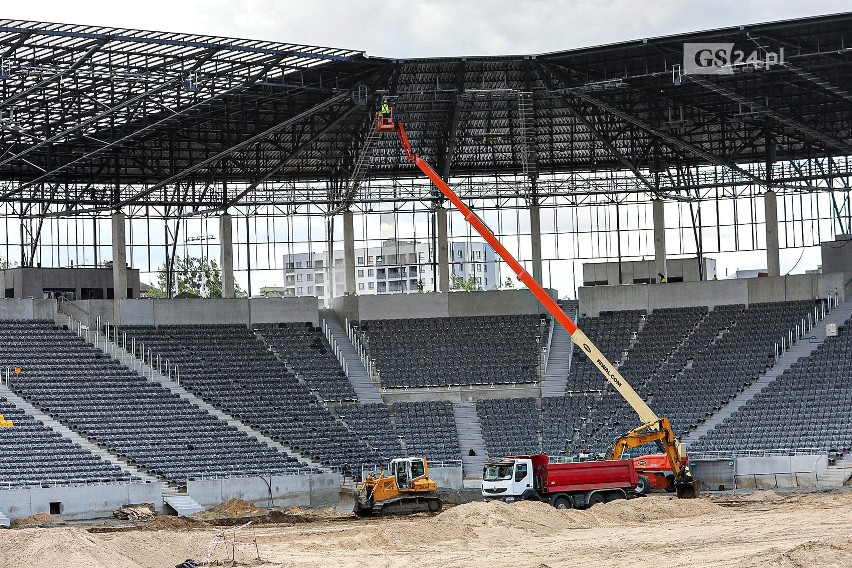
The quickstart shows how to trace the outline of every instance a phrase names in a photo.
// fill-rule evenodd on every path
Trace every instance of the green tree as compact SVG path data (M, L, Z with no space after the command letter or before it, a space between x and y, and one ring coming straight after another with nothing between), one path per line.
M478 291L482 291L482 286L477 283L476 277L472 275L468 278L455 274L451 274L451 290Z
M222 298L222 286L221 271L215 259L192 257L183 257L175 256L172 274L172 295L187 293L206 298ZM166 265L162 265L158 271L157 278L157 287L152 287L148 293L148 297L159 298L167 297L168 282ZM235 281L235 297L247 297L246 293L240 287Z

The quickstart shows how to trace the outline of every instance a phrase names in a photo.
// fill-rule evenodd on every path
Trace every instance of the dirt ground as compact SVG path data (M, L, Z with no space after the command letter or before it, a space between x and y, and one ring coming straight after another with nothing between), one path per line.
M321 511L280 510L269 516L234 502L196 519L161 518L133 526L70 525L47 528L18 528L0 532L0 566L122 568L169 568L189 558L199 562L209 557L211 565L269 567L490 567L503 564L515 568L642 566L640 565L743 568L852 567L852 490L828 493L784 494L769 492L678 501L665 494L599 505L588 511L560 511L539 503L472 503L449 508L437 515L371 519L357 519ZM228 510L238 515L225 521L229 526L217 526Z

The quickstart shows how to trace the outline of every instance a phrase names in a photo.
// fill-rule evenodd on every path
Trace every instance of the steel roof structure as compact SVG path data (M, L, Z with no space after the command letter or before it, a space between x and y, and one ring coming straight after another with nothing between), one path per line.
M539 195L638 192L675 199L702 199L706 188L747 186L801 192L830 189L848 183L852 165L852 13L735 27L539 55L411 59L370 58L360 51L215 37L0 19L0 200L32 216L66 216L144 206L177 207L185 211L215 211L234 206L313 203L333 212L367 201L432 200L428 184L409 182L420 177L392 135L374 136L372 122L378 102L386 96L404 123L416 150L447 177L469 181L463 192L485 198L512 195L535 203ZM685 69L684 43L728 44L743 54L707 75ZM508 175L511 183L494 183Z

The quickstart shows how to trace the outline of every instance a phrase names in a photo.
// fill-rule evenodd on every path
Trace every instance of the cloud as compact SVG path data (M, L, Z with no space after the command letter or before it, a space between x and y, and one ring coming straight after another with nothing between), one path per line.
M677 0L654 0L640 3L630 0L592 1L518 0L385 0L366 0L346 3L330 0L204 0L125 2L78 0L74 2L51 0L16 4L5 8L3 17L213 35L362 50L371 55L398 58L523 54L537 54L686 32L847 11L848 3L837 0L826 0L801 3Z

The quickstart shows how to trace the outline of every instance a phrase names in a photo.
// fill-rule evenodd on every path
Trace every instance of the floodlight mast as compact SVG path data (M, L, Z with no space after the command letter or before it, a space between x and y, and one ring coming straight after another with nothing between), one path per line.
M379 114L376 120L376 129L380 132L396 132L402 145L406 158L415 164L452 203L463 215L465 219L486 241L509 266L516 274L518 279L524 284L569 334L573 342L578 345L598 369L631 406L644 424L659 422L660 419L624 378L618 370L594 344L538 282L523 267L500 242L487 226L459 197L455 192L427 162L414 152L402 122L385 115Z

